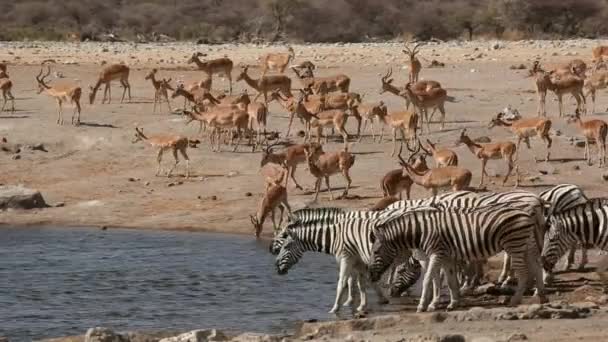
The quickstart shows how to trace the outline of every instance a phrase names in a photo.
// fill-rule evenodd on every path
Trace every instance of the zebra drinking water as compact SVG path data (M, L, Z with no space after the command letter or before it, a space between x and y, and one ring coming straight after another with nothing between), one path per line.
M518 277L517 291L510 301L512 306L520 303L527 283L529 271L536 278L537 294L541 302L545 302L544 287L541 277L542 273L538 258L538 248L535 240L536 218L527 211L512 208L512 203L502 203L471 210L447 208L420 208L380 221L373 234L372 263L370 267L370 276L372 281L377 280L390 265L398 254L411 249L419 249L427 255L429 260L423 283L423 291L417 311L435 310L437 297L429 305L431 282L438 278L439 270L443 268L447 277L451 298L448 309L453 309L458 306L460 297L454 264L461 261L467 262L484 260L502 251L511 255L512 266Z

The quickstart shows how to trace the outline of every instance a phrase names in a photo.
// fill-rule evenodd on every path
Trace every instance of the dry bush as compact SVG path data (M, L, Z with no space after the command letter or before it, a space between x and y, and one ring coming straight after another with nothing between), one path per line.
M608 2L594 0L325 0L103 0L22 0L18 1L0 1L0 19L4 23L0 29L0 39L59 39L69 32L78 32L93 37L97 34L112 32L130 40L139 34L150 36L153 32L162 33L180 39L202 39L209 42L275 40L322 42L348 41L353 42L399 38L404 33L420 39L449 39L485 37L522 38L547 37L597 36L607 34Z

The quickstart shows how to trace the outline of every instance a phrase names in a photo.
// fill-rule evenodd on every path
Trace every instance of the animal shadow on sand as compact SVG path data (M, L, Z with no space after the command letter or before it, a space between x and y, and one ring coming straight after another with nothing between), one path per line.
M112 124L108 124L89 122L80 122L80 126L84 126L96 128L120 128Z

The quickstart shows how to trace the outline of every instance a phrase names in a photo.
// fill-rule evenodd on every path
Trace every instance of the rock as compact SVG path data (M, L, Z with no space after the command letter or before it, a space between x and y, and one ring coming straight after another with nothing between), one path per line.
M512 70L525 70L527 68L524 64L520 64L518 65L511 65L509 68Z
M131 177L129 177L128 180L130 182L134 182L138 180L138 179Z
M9 208L14 209L24 209L45 208L49 207L46 203L43 197L39 191L22 187L23 186L14 186L8 185L6 186L0 186L0 210L4 210Z
M520 341L524 341L528 340L528 338L525 334L521 333L517 333L510 335L506 342Z
M604 172L603 174L602 172L602 178L604 181L608 181L608 172Z
M116 333L110 329L102 327L98 327L94 328L91 328L86 331L84 342L127 342L127 339L120 335Z
M550 164L549 163L545 163L539 168L539 172L544 175L550 174L551 175L557 174L558 173L556 168Z
M251 197L252 195L252 193L250 192L246 192L245 195L247 197Z
M481 143L490 143L492 139L486 136L482 136L477 138L476 139L475 137L474 142Z
M37 150L38 151L48 152L48 151L44 145L45 144L39 143L38 144L30 145L29 144L28 148L35 151Z
M585 146L585 141L576 141L574 145L577 147L584 148Z
M578 165L574 165L573 168L573 170L580 170L580 166Z
M457 334L448 334L450 335L445 335L441 337L440 336L439 342L465 342L465 338L463 335Z
M212 197L211 195L211 200L215 201L216 200L218 199L217 196L213 195Z
M496 285L493 283L487 283L476 287L473 291L473 293L477 295L486 294L491 294L495 293Z
M496 42L494 42L490 44L490 50L497 50L501 48L501 47L500 43Z
M21 155L17 154L15 155L14 155L10 158L13 160L19 160L21 159Z
M65 202L59 202L55 204L54 207L58 208L63 207L65 206Z
M142 332L138 331L127 332L123 333L123 336L125 336L129 342L153 342L158 341L163 338L171 337L179 335L182 332L178 331L166 331L150 332L146 331Z
M225 334L215 329L206 329L202 330L195 330L178 335L173 337L164 338L158 341L160 342L196 342L219 341L227 341L228 339Z

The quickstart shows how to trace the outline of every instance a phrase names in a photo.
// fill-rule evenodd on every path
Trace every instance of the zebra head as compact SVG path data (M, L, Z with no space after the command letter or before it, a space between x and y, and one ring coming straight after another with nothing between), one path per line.
M549 229L543 246L542 259L543 267L546 272L550 272L558 261L560 257L564 255L566 251L577 239L575 233L567 228L561 220L553 216L549 220Z
M285 241L288 238L290 230L303 225L303 223L300 218L294 215L290 215L288 223L281 231L276 234L271 243L269 247L269 252L273 255L278 255Z
M370 236L370 238L372 245L371 265L369 266L370 280L373 282L379 281L382 275L393 262L397 255L397 249L386 241L385 232L381 229L376 228Z
M399 297L417 282L421 275L422 271L421 265L418 260L413 257L409 257L407 261L402 264L398 265L395 270L396 275L391 285L390 289L390 293L391 297Z
M277 257L275 263L278 275L284 275L288 273L289 269L297 263L304 253L304 249L301 242L292 236L290 234L283 242L283 244Z

